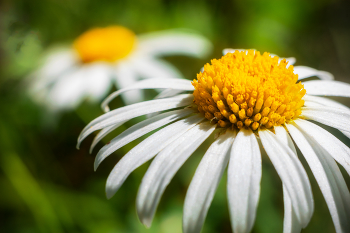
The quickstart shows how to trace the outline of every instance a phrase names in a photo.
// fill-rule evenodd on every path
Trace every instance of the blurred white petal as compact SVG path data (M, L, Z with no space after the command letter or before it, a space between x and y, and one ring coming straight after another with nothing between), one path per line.
M130 61L135 71L141 77L146 79L151 78L159 78L166 79L170 78L177 79L182 79L184 78L180 71L168 62L146 56L136 56L138 57L133 57Z
M154 56L175 55L184 55L197 57L202 58L208 55L212 50L212 45L210 41L204 37L193 33L184 31L176 30L169 30L167 31L150 33L138 36L139 45L138 50L139 48L140 53Z
M126 62L119 62L119 64L115 67L114 72L115 70L115 79L118 89L121 89L126 88L133 84L137 83L138 77L138 76L131 65ZM139 90L130 90L130 91L123 93L121 97L122 97L123 100L127 105L139 102L144 99L143 98L143 92Z
M49 108L53 110L64 109L70 109L76 107L82 101L85 96L86 91L85 78L86 73L84 68L80 68L61 78L54 84L52 88L49 92L46 100Z
M73 50L69 48L63 48L56 50L50 51L50 52L44 59L44 63L42 67L31 75L34 79L32 88L31 86L32 91L37 91L43 88L45 88L57 79L61 77L68 72L73 68L78 65L79 61L77 56Z
M334 77L331 73L324 71L320 71L310 67L304 66L294 66L294 73L297 74L298 74L298 80L301 80L310 77L316 76L321 79L324 80L333 80L334 78Z
M109 91L111 87L111 80L112 70L108 64L104 63L94 63L87 65L84 67L86 72L85 79L85 84L87 87L86 91L88 96L90 100L95 101L99 101L104 97L106 96Z

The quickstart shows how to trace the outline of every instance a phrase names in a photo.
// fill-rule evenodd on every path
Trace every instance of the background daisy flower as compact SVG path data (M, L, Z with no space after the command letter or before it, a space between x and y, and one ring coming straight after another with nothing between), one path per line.
M193 82L177 79L166 80L158 79L149 79L118 91L114 96L133 89L168 88L184 91L192 91L192 94L181 94L168 98L146 101L110 111L90 122L81 133L78 139L78 147L83 139L96 130L101 130L97 135L92 146L108 133L130 119L138 116L161 111L166 111L134 125L120 134L98 152L95 161L95 170L107 156L119 148L155 129L161 128L129 151L115 166L107 179L106 190L107 197L111 198L118 190L130 173L142 164L155 157L144 176L138 192L136 203L138 216L146 226L150 226L160 199L165 189L178 170L195 150L216 130L217 135L199 164L186 194L183 213L183 232L200 232L214 195L224 171L228 166L227 195L233 232L250 232L254 224L260 193L260 185L262 173L261 158L261 150L265 150L283 183L283 190L285 211L284 222L284 232L298 232L307 226L314 212L314 201L308 176L297 155L294 143L299 148L308 164L324 196L333 220L336 232L350 232L350 194L336 161L350 174L350 149L332 134L308 120L316 121L340 130L348 137L350 133L350 112L348 108L334 101L320 96L337 96L350 97L350 84L334 81L329 73L305 67L294 68L286 59L280 59L276 56L252 50L246 51L230 50L225 56L204 66L204 71L199 73ZM307 72L324 79L301 83L297 80L307 76ZM299 69L304 71L299 75L294 72Z
M142 78L184 78L175 67L159 58L160 56L181 55L203 58L211 52L212 46L210 42L202 36L188 31L172 30L145 34L136 36L131 30L121 26L110 26L103 28L95 28L87 31L78 37L71 46L62 47L49 52L44 60L44 64L33 74L34 80L30 91L36 100L45 104L52 109L67 109L74 108L87 98L91 101L99 101L110 91L112 84L116 84L117 88L123 88ZM129 104L142 100L142 92L138 90L122 95L124 101Z

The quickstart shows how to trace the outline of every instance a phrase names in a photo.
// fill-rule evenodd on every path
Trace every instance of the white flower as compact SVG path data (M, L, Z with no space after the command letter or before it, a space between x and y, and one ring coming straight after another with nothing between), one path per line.
M242 51L231 50L219 60L213 59L192 83L186 80L174 79L169 81L158 79L151 79L140 82L116 92L113 96L135 89L150 88L169 88L185 91L193 91L193 94L182 94L167 98L147 101L120 108L106 113L89 123L78 138L78 144L92 132L102 129L96 136L91 148L104 136L131 118L155 112L176 109L154 116L131 127L116 137L98 152L95 162L95 169L108 156L119 148L149 132L164 126L132 149L118 162L108 177L106 188L107 197L111 198L120 187L131 172L155 156L143 179L137 195L137 212L140 219L146 226L150 226L162 194L174 175L192 153L217 129L219 135L206 152L197 169L186 194L183 218L183 233L200 232L209 207L224 170L228 165L227 193L233 233L250 232L254 224L260 192L260 184L262 172L260 150L265 150L282 181L285 207L284 232L299 232L308 225L314 210L314 201L308 176L297 155L294 143L298 146L310 167L323 194L332 217L336 232L350 232L350 196L349 191L336 162L340 163L350 175L350 149L326 130L307 120L313 120L340 130L350 138L350 109L330 99L317 96L339 96L350 97L350 84L334 81L331 74L306 67L291 66L293 59L283 60L265 53L261 55L256 50ZM296 80L316 75L322 79L301 83ZM103 103L104 109L110 99ZM260 140L264 148L258 147Z
M87 98L91 101L99 101L106 96L114 82L118 88L123 88L135 82L140 78L183 78L179 71L173 66L166 62L159 59L158 56L171 55L182 55L202 58L208 55L212 47L210 42L202 36L187 31L173 30L153 33L137 36L128 29L120 26L111 26L104 28L97 28L89 30L76 39L73 45L53 50L46 57L44 63L32 76L34 77L33 84L30 88L30 92L35 99L53 109L67 109L74 108ZM142 92L137 90L122 95L125 102L130 104L142 100Z

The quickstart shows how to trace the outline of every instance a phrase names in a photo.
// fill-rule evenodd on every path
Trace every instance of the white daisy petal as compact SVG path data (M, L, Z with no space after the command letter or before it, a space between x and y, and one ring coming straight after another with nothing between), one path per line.
M299 233L301 230L301 226L298 220L295 212L292 206L292 203L290 197L286 188L284 184L283 186L284 208L284 215L283 232L286 233ZM292 140L285 129L281 126L275 126L274 128L276 136L283 142L293 151L296 156L297 154L294 144Z
M350 84L348 84L343 82L335 81L317 80L313 80L311 81L303 82L303 83L308 95L312 95L331 96L350 97Z
M84 68L80 68L60 78L53 86L45 100L53 110L62 109L70 109L76 107L82 100L85 96L86 91L85 78L86 73Z
M298 74L298 80L301 80L309 77L316 76L323 80L333 80L334 78L334 76L330 73L325 71L321 71L314 69L310 67L304 66L294 66L294 73L297 74Z
M188 158L208 137L214 130L216 126L208 122L197 125L181 136L159 153L153 161L142 180L137 197L137 212L142 223L149 227L150 226L161 197L165 189L178 170Z
M137 73L136 73L131 65L126 61L120 61L116 67L114 69L116 85L117 85L118 89L124 89L132 85L137 83L138 77ZM143 99L143 94L140 90L132 89L128 89L131 90L125 93L123 92L121 96L123 100L127 105L139 102ZM104 102L111 96L111 95L104 100Z
M122 93L132 90L139 89L146 89L163 88L190 91L195 89L189 80L181 79L167 79L155 78L153 79L148 79L141 81L140 81L122 89L112 93L105 99L101 105L101 108L106 112L110 111L108 105L110 101L111 101Z
M81 133L78 138L77 148L79 148L81 141L94 131L98 130L123 121L154 112L186 106L192 103L193 98L193 94L184 94L171 98L146 101L130 105L120 108L114 110L106 113L92 121L85 127Z
M302 227L299 221L298 220L296 213L293 208L291 199L288 193L287 189L285 185L283 185L283 190L284 210L284 214L283 229L283 233L300 233L302 228Z
M66 48L58 50L60 51L55 50L49 53L45 59L44 65L37 71L31 75L35 80L32 87L33 91L36 91L47 87L50 83L54 81L60 77L66 72L75 67L78 62L78 59L75 53L71 49Z
M311 107L326 106L342 109L349 111L350 111L350 108L336 101L326 98L315 96L305 95L304 98L305 101L304 106ZM339 129L343 134L349 138L350 138L350 132L349 132Z
M209 208L220 180L228 162L230 154L229 153L232 143L237 132L230 130L228 130L215 140L205 154L200 163L190 184L185 198L183 218L183 233L193 233L200 232Z
M297 125L301 127L307 136L314 140L326 151L340 164L341 164L350 176L350 148L348 147L338 139L326 130L308 121L300 119L294 121Z
M162 91L153 99L160 99L165 98L172 97L181 93L182 91L183 93L183 90L167 89L166 89Z
M294 144L292 140L283 126L275 126L274 128L276 136L283 142L287 145L288 145L290 149L294 152L295 156L297 156L297 152L295 148Z
M306 118L307 119L313 120L332 127L350 132L350 112L347 110L331 107L319 106L317 106L312 107L302 107L302 116Z
M176 122L160 130L144 140L132 149L125 155L121 159L115 166L108 177L106 185L106 192L107 198L111 198L118 190L130 173L137 168L152 158L164 148L184 133L193 127L198 123L204 119L203 117L198 114L190 117Z
M250 232L254 224L260 193L260 185L262 169L261 168L261 156L258 142L254 133L249 129L242 128L237 135L234 142L233 142L228 170L227 191L231 220L231 224L234 232Z
M179 70L169 63L161 60L152 58L148 56L137 56L139 57L134 57L129 61L132 62L133 68L142 78L148 79L159 78L166 79L170 78L177 79L183 79L183 75L179 72Z
M322 105L323 106L327 106L336 108L345 109L350 111L350 109L346 106L338 102L331 99L326 98L322 97L309 95L306 95L302 98L306 101L305 102L304 106L318 106Z
M107 127L101 130L94 138L92 143L90 147L89 153L91 154L94 148L97 144L99 142L107 135L114 130L126 122L127 121L123 121L121 122Z
M174 121L193 113L193 109L180 109L182 110L177 110L164 113L148 119L140 122L136 124L124 131L116 137L108 144L101 148L97 155L95 159L94 168L96 170L100 163L113 152L127 144L132 141L152 131Z
M303 154L311 169L318 183L323 194L331 214L335 227L337 233L344 232L350 232L350 225L348 220L350 219L350 196L349 191L338 167L327 151L326 151L313 139L306 134L306 132L294 123L286 125L295 142Z
M301 163L297 157L291 149L277 138L277 136L268 130L260 130L259 135L263 145L269 157L287 190L292 202L293 208L300 223L302 227L306 227L313 213L314 206L310 183L306 173Z
M210 41L204 37L197 34L192 33L184 31L176 30L170 30L166 31L153 33L149 33L138 37L139 49L141 53L153 56L176 55L184 55L197 57L201 58L207 56L212 50L212 45Z
M109 91L111 87L111 70L112 70L107 63L96 62L88 65L85 65L85 70L86 74L85 77L84 76L87 94L90 98L90 100L95 101L100 101Z

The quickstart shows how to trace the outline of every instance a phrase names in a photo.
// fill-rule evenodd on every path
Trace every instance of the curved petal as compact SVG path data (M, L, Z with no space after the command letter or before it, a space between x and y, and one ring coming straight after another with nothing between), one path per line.
M283 189L284 209L284 215L283 232L286 233L298 233L300 232L302 227L298 220L295 212L292 206L292 202L285 185L283 185ZM297 152L295 148L294 144L292 140L283 126L275 126L274 128L276 136L283 142L293 151L296 156Z
M313 120L332 127L350 132L350 112L347 110L332 107L316 106L312 107L302 107L302 117L304 117L307 119Z
M193 127L198 123L203 120L203 117L198 114L190 117L176 122L160 130L144 140L126 154L120 160L115 166L108 177L106 185L106 194L108 199L112 197L118 190L130 173L143 164L152 158L164 148L175 140L184 133Z
M283 183L287 190L292 202L293 208L300 223L302 227L306 227L310 220L313 213L314 207L313 198L311 190L311 186L309 180L305 171L301 163L297 157L291 149L281 141L277 137L277 136L268 130L260 130L259 133L260 138L264 147Z
M248 130L243 128L238 133L232 145L228 172L227 188L229 207L231 218L231 224L234 232L251 232L253 226L255 221L256 214L260 193L260 185L262 169L261 166L261 156L258 142L254 133L249 128Z
M301 80L309 77L316 76L321 79L324 80L333 80L334 78L334 77L331 73L324 71L320 71L310 67L304 66L294 66L294 73L297 74L298 74L298 80Z
M302 228L302 227L297 217L296 213L293 208L291 199L285 185L283 185L283 190L284 210L284 214L283 229L283 233L300 233Z
M229 160L229 152L236 133L236 131L228 130L216 139L211 145L205 154L200 163L190 184L185 198L183 220L183 233L198 233L200 232L209 208L220 180Z
M177 110L164 113L148 119L140 122L136 124L124 131L113 139L110 143L101 148L96 157L94 165L94 170L96 170L100 163L107 157L115 151L120 148L132 141L154 130L172 122L193 113L193 109L180 109L182 110Z
M305 95L303 99L305 100L305 102L304 106L310 107L317 106L325 106L349 110L350 112L350 109L346 106L338 102L331 99L322 97L309 95Z
M306 132L294 123L286 125L295 142L303 154L311 169L318 183L326 201L334 223L335 227L337 233L346 232L350 232L350 225L348 220L350 219L350 196L349 191L338 167L335 162L327 152L314 140L307 135Z
M140 186L137 197L137 209L138 215L142 223L149 227L150 226L161 197L165 189L178 170L188 158L211 134L215 129L216 125L207 122L197 125L181 136L175 141L162 150L156 157L151 164L144 177Z
M184 31L176 30L168 30L168 31L149 33L144 35L138 36L139 47L138 50L143 54L155 56L174 55L184 55L197 57L202 58L206 56L211 52L213 47L210 41L204 37L200 35L193 33Z
M311 81L303 82L305 90L308 95L312 95L331 96L350 97L350 84L348 84L343 82L335 81L317 80L313 80Z
M136 84L138 79L137 74L134 69L129 62L124 61L120 61L117 65L114 70L114 72L115 76L114 76L116 84L119 89L124 89L132 85ZM123 92L121 96L123 100L127 105L139 102L143 100L143 92L139 90L136 90L128 89L132 91L129 91L125 93L124 94ZM110 95L106 98L108 99L111 95ZM103 104L106 100L104 100Z
M340 164L341 164L350 176L350 148L348 147L342 142L326 130L308 121L300 119L294 121L299 127L303 129L303 130L307 136L315 141L326 151Z
M138 89L150 89L163 88L181 90L189 91L194 90L194 88L191 83L191 81L183 79L170 79L155 78L151 79L148 79L137 82L129 86L115 92L111 94L105 99L101 105L101 108L106 112L110 111L109 110L108 103L121 94L128 91Z
M114 110L106 113L90 122L83 130L80 134L78 138L77 148L79 148L80 142L84 139L90 134L95 131L118 123L124 121L143 115L154 112L181 107L191 104L193 99L193 94L184 94L171 98L146 101L130 105L120 108Z
M107 135L126 122L127 121L123 121L117 124L112 125L102 129L94 138L92 143L90 147L89 153L91 154L94 148L97 144L99 142Z
M153 99L159 99L171 97L179 94L182 92L183 92L183 90L167 89L166 89L162 91Z
M315 96L305 95L304 98L305 102L304 106L311 107L325 106L337 108L342 109L349 111L350 111L350 108L338 102L331 99ZM349 138L350 138L350 132L349 132L339 129L343 134Z

